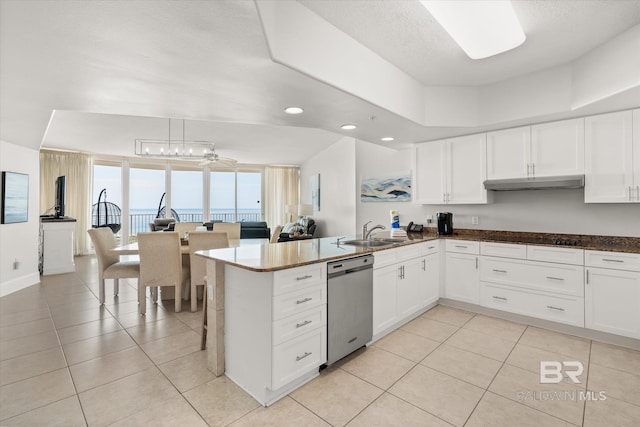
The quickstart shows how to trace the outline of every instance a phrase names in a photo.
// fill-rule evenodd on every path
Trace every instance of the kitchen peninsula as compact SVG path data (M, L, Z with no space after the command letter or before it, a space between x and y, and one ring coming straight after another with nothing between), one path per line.
M374 257L373 295L373 341L377 340L440 302L471 310L579 335L595 335L632 348L640 348L640 239L636 238L472 230L457 230L453 236L437 236L434 232L410 233L406 240L378 247L361 247L336 244L336 237L204 251L198 253L207 258L208 292L208 368L217 375L225 374L264 405L269 405L319 374L317 368L326 362L327 262L372 253Z

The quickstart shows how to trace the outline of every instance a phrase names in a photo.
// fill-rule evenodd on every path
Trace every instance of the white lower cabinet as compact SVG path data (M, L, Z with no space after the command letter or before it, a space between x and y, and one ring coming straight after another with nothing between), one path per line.
M400 274L400 267L394 264L383 268L374 269L373 278L373 334L374 336L396 323L397 317L397 278ZM376 265L374 260L374 267Z
M225 375L238 384L262 404L269 405L319 374L318 369L327 359L327 303L326 262L311 265L273 272L256 272L230 266L225 267L225 308L224 313Z
M407 320L414 314L428 305L436 302L439 298L439 291L438 250L436 244L419 243L400 248L387 250L374 253L373 296L373 331L374 337L395 325ZM376 268L378 259L384 260L383 267ZM388 265L390 259L392 259L394 254L396 263Z
M577 326L584 327L584 283L583 250L579 249L548 246L538 246L526 245L526 250L507 244L493 243L486 247L482 245L483 253L497 256L482 256L480 279L480 305L491 308ZM557 262L541 262L554 260Z
M446 240L446 247L445 296L450 299L479 305L479 243L456 240Z
M629 337L640 339L640 272L633 270L640 258L639 254L620 254L610 253L603 256L608 260L618 259L630 262L630 270L604 268L587 266L585 274L585 324L587 328ZM587 251L587 260L592 259L598 264L599 253Z
M503 286L486 282L480 282L480 305L491 308L515 313L539 318L582 327L584 326L584 299L580 297L575 297L560 295L552 295L527 289L520 289L509 286Z

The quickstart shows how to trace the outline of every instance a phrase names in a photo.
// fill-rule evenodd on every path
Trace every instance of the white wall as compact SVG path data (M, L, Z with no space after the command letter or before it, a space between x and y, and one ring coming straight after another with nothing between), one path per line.
M405 225L412 221L417 222L422 213L421 206L408 202L391 203L387 202L360 202L360 188L363 176L370 177L393 172L411 171L413 167L412 149L396 150L361 141L356 141L356 178L357 182L356 197L356 213L357 233L361 233L362 225L368 221L372 221L369 227L380 224L389 229L390 225L390 209L398 211L400 218L400 224Z
M5 171L17 172L29 175L29 202L28 223L0 224L0 296L3 296L39 282L38 261L39 205L39 151L5 142L0 140L0 170ZM15 260L19 260L19 267L16 271L13 266Z
M304 162L300 167L301 190L301 203L310 205L311 201L309 186L309 178L313 175L320 173L320 211L313 214L312 218L317 222L316 236L322 237L347 235L355 233L356 225L356 209L355 205L356 189L356 179L355 170L356 156L355 139L344 137L330 147Z

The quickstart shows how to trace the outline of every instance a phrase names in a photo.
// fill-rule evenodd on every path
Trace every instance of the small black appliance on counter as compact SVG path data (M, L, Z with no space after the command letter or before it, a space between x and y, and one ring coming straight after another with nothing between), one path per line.
M453 219L453 214L449 212L439 212L436 214L437 220L437 233L440 235L449 235L453 234L453 225L452 227Z

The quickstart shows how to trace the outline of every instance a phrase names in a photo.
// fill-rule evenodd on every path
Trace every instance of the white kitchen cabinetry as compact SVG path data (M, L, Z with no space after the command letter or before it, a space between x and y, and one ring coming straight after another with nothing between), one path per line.
M585 118L585 203L621 203L640 202L640 110L611 113ZM635 133L633 123L637 124Z
M373 295L373 334L375 339L386 331L397 327L411 318L414 314L430 304L435 303L439 297L438 247L436 242L430 243L419 243L397 248L374 252Z
M416 183L417 193L416 202L424 204L487 204L487 192L483 185L486 175L486 135L483 133L422 144L418 145L415 152L416 162Z
M521 177L525 177L529 175L530 155L530 145L531 137L530 126L521 127L491 132L487 132L487 179L503 179Z
M445 296L450 299L475 304L479 303L479 242L456 240L446 240L446 251Z
M446 149L446 141L433 141L433 142L418 144L415 149L415 175L416 189L415 202L423 204L440 204L444 203L444 194L446 190L445 175Z
M500 179L533 177L578 175L584 173L584 119L580 118L503 130L487 133L487 179Z
M582 327L584 326L584 270L583 265L584 251L580 249L525 245L521 246L497 243L483 244L481 249L483 254L480 273L480 305L492 308L540 318Z
M587 251L586 256L585 287L585 326L591 329L625 336L640 339L640 254L633 254L591 251Z
M272 272L258 272L227 266L225 270L225 374L260 402L268 405L317 375L319 366L327 361L327 342L326 327L327 317L326 262Z

